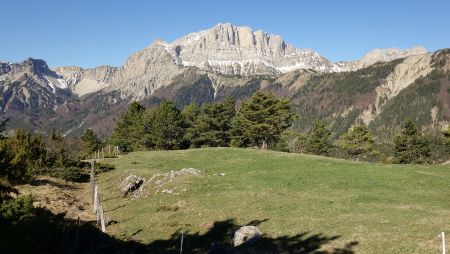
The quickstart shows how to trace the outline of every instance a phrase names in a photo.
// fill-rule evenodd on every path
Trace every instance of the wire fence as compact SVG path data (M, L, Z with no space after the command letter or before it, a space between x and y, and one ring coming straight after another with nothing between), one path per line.
M91 163L90 178L91 194L91 198L93 206L93 213L96 215L97 225L101 226L101 230L105 233L106 232L106 228L104 216L104 211L102 206L100 202L99 193L99 187L96 180L95 175L95 161L94 159Z

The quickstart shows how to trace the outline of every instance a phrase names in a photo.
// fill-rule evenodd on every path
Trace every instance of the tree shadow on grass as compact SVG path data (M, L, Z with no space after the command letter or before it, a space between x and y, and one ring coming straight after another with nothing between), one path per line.
M194 253L226 254L231 253L241 254L266 253L288 253L311 254L350 254L355 253L353 249L359 242L350 242L341 248L336 248L332 251L321 251L322 246L339 238L341 236L327 236L323 234L310 234L310 232L305 232L292 236L282 236L274 238L264 235L257 242L250 244L244 244L237 247L233 247L232 240L235 231L240 227L233 218L216 222L205 234L184 232L183 239L183 253L187 254ZM152 253L179 253L181 238L181 232L179 231L171 235L170 239L164 240L157 240L147 245L147 249ZM259 225L267 220L256 220L246 224L248 225Z
M119 205L114 208L111 209L104 212L109 212L114 211L127 206L126 204L121 204L123 205Z
M49 185L63 189L67 189L72 190L77 189L77 188L68 184L60 183L47 179L34 179L30 181L30 185L35 186Z
M146 253L162 253L173 254L180 253L181 231L176 232L167 240L158 240L145 244L132 240L120 240L102 232L91 222L84 222L80 224L75 220L64 218L64 214L56 215L47 210L41 209L36 209L32 217L14 224L0 220L0 248L2 253L31 253L35 254L42 253L125 253L135 254ZM183 232L183 254L204 253L217 254L234 253L238 254L269 253L336 254L349 254L354 253L353 249L358 242L351 242L342 247L329 252L321 251L322 246L339 238L339 236L327 236L323 234L312 234L305 232L292 236L284 236L273 238L265 235L258 241L253 244L244 244L234 248L231 243L234 233L240 226L233 218L215 222L211 228L205 233L193 232ZM256 220L246 224L258 225L267 220ZM134 235L139 234L143 231L138 230ZM124 238L131 239L132 236Z

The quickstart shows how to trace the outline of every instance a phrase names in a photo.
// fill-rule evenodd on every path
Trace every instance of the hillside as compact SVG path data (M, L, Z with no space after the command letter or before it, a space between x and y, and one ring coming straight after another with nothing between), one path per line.
M228 241L232 236L233 230L237 225L256 224L266 236L270 249L285 253L301 250L305 253L347 247L359 253L438 253L440 241L438 233L449 230L445 223L450 215L447 189L450 178L450 170L447 166L391 165L363 163L322 157L247 149L215 148L179 151L136 152L106 161L115 165L118 169L99 175L100 195L108 219L114 221L106 230L119 238L139 240L155 253L170 253L176 250L180 239L179 232L184 227L186 250L200 253L210 248L213 241ZM133 174L149 179L156 173L175 171L189 167L201 170L200 175L179 177L161 187L150 185L146 186L148 196L136 199L123 198L117 186L126 175Z

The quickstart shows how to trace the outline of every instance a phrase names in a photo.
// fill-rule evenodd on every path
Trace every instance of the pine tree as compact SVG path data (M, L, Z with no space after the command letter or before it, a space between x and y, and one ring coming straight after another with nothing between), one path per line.
M183 118L184 123L186 128L189 128L193 126L196 121L198 116L201 112L201 107L196 103L194 102L184 107L181 113Z
M209 147L223 146L221 147L229 146L231 138L231 120L236 116L234 99L228 98L221 102L203 106L195 121L187 129L186 137L190 142L192 147L211 146Z
M326 127L322 120L317 120L308 135L305 147L305 151L308 153L318 155L327 155L332 147L330 140L331 132Z
M427 162L430 156L431 149L430 148L430 144L423 136L419 131L411 119L407 119L402 127L401 134L395 137L393 151L394 149L394 156L397 162L405 164L408 163L423 163Z
M342 147L345 150L351 155L356 156L362 155L366 155L372 152L373 148L373 139L371 134L367 126L363 124L359 124L354 126L350 129L344 134L343 134L338 142Z
M123 114L112 134L110 141L115 145L119 146L121 151L128 152L140 149L144 147L142 136L143 138L143 130L142 119L145 109L144 107L137 102L133 101Z
M170 101L162 101L160 106L154 109L151 114L152 123L149 132L149 137L154 145L156 149L161 149L168 150L184 148L183 146L184 142L184 136L183 119L180 110L176 107L174 103Z
M185 130L185 135L184 139L187 147L191 146L194 147L196 146L192 145L192 141L197 135L198 137L198 132L194 129L194 125L196 122L202 110L202 108L196 103L194 102L184 107L181 113L183 120L183 126Z
M85 130L85 131L81 137L81 139L84 143L86 152L88 155L94 154L93 153L101 148L101 141L96 134L92 129L89 128Z
M282 133L291 126L295 115L290 112L290 101L287 99L280 99L269 93L258 91L248 100L244 101L238 115L232 122L232 131L233 135L232 144L235 146L256 146L265 149L270 145L275 145Z

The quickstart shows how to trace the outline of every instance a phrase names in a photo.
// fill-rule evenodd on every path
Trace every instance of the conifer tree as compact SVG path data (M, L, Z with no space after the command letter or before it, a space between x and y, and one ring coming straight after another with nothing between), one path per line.
M110 140L112 144L119 146L121 151L128 152L140 149L143 147L143 130L142 119L145 108L137 102L133 101L129 106L127 110L123 113L121 118L118 122L116 127L113 132Z
M308 135L305 147L305 151L312 154L319 155L327 155L332 147L330 140L331 132L326 127L323 121L319 120L317 120Z
M430 148L430 144L423 136L419 131L411 119L407 119L404 123L402 127L401 134L395 137L393 151L394 149L394 156L397 162L405 164L408 163L423 163L427 162L430 156L431 149Z
M235 146L257 146L265 150L270 145L274 145L278 140L283 132L292 125L295 115L290 112L290 101L287 99L280 99L269 93L258 91L248 100L244 101L238 115L233 122L232 125L233 138L232 143Z
M195 121L187 129L186 138L191 141L191 146L194 147L211 146L209 147L223 146L221 147L229 146L231 138L231 125L232 119L236 116L234 99L228 98L221 102L203 106Z
M89 155L90 155L101 148L101 141L96 134L92 129L89 128L85 130L85 131L81 137L81 140L84 142L85 146L85 152Z
M184 107L181 113L183 118L184 123L186 128L189 128L193 126L196 121L198 116L201 112L201 107L196 103L194 102Z
M351 155L356 156L367 154L371 153L373 149L373 139L369 129L365 124L359 124L354 126L350 129L344 134L343 134L338 142L342 147L345 150Z
M152 111L152 122L149 132L150 130L149 136L156 149L162 149L167 150L178 149L183 148L184 140L184 136L183 119L180 110L176 107L174 103L170 101L163 101L159 106Z

